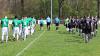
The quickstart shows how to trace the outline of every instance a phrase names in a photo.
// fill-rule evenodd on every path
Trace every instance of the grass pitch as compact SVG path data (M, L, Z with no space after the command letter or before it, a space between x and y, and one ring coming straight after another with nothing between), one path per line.
M17 56L15 55L22 56L100 56L100 30L99 28L97 36L92 39L89 43L84 43L84 41L80 36L79 37L77 33L75 34L70 34L67 32L66 31L64 26L62 25L60 25L60 28L58 32L54 30L56 29L55 28L53 24L51 27L51 31L47 31L46 28L46 26L45 26L43 31L39 31L39 26L36 27L36 31L32 36L28 36L28 38L24 41L21 39L17 41L10 40L12 39L12 31L9 32L9 39L8 43L1 44L0 42L0 56ZM20 54L20 55L17 54L21 53ZM0 35L1 37L1 33Z

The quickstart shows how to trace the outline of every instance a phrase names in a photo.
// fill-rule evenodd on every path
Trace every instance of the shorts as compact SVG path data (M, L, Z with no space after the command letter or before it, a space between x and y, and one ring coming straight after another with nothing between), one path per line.
M3 27L2 30L2 35L4 35L8 36L8 27Z
M43 24L40 24L40 27L43 27Z
M29 33L28 28L29 27L26 27L22 29L24 35L28 35L28 31Z
M52 23L49 22L47 22L47 26L48 26Z
M16 34L14 33L19 34L19 27L14 27L13 33Z
M59 23L54 24L57 26L59 26Z

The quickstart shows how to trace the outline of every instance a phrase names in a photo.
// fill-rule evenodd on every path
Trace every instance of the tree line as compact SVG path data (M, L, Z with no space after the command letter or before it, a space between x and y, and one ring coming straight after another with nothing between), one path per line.
M3 15L15 16L13 15L24 16L42 16L46 17L51 15L50 11L51 13L51 2L50 4L51 0L0 0L0 9L1 7L0 12L1 17ZM59 16L60 17L75 16L94 16L98 15L98 9L99 11L98 7L99 7L98 3L99 5L98 1L100 2L100 0L53 0L52 2L53 4L53 17Z

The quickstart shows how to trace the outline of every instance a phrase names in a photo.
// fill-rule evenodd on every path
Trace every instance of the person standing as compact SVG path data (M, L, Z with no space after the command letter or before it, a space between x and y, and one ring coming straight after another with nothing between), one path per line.
M33 16L32 18L33 18L31 22L31 35L34 33L36 25L36 20Z
M64 26L66 27L66 31L69 31L68 25L69 21L69 18L67 17L64 22Z
M56 31L58 31L60 22L60 20L57 16L55 19L55 21Z
M39 24L40 22L40 30L43 30L44 23L43 18L41 18Z
M15 17L12 23L13 25L12 24L13 30L13 34L14 40L16 36L18 38L16 38L18 41L19 37L19 29L20 23L17 17L15 15Z
M50 30L51 18L48 16L46 20L47 24L47 30Z
M4 41L4 36L6 36L6 44L8 40L8 31L9 25L9 21L6 15L5 17L1 19L1 23L2 31L2 39L1 43L5 42Z
M28 34L28 21L26 20L27 18L28 17L24 17L22 21L22 36L25 41L26 39L26 38Z

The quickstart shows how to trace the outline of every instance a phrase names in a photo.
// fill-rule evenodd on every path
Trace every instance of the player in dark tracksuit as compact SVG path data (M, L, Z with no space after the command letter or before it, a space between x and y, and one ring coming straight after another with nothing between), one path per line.
M85 42L87 43L91 37L91 20L88 18L84 17L84 18L82 22L82 31Z
M78 28L79 36L83 35L82 34L82 19L79 19L77 23L78 24Z
M69 32L72 32L73 34L75 26L74 25L74 19L70 19L70 22L68 24Z
M92 36L96 36L96 32L98 27L97 24L97 20L96 19L92 19L91 21L91 25L92 29L91 30L91 34Z

